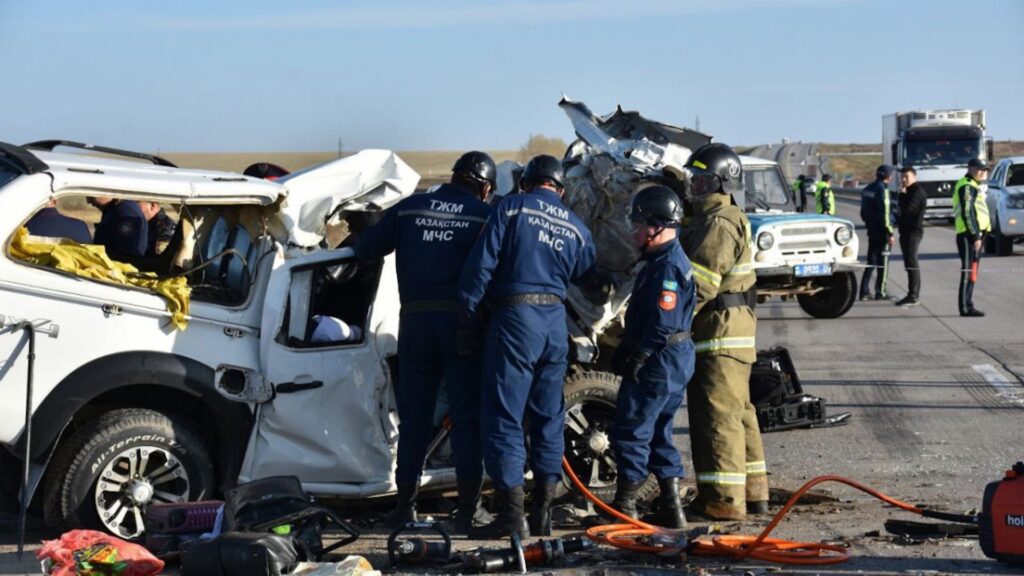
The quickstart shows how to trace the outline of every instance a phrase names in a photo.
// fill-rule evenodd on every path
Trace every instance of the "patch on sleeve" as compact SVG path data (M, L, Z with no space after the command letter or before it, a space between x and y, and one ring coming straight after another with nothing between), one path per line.
M134 228L133 223L125 221L127 222L121 222L118 226L118 231L119 235L124 236L129 236L133 234Z
M659 307L664 310L670 311L675 309L677 301L677 295L675 291L663 290L659 299Z
M661 287L665 290L669 290L674 291L678 290L678 282L670 280L664 280Z

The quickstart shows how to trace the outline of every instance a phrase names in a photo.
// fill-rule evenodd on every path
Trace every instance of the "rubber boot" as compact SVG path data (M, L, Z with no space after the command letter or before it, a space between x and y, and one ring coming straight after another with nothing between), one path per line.
M636 505L637 496L644 483L643 481L639 482L631 482L620 476L617 483L615 496L611 506L618 511L634 519L638 519L638 511Z
M525 493L522 485L505 490L496 490L494 500L497 513L495 519L487 525L469 530L469 538L479 540L496 540L508 538L515 532L523 540L530 536L529 529L524 516L524 507Z
M493 516L480 506L480 499L483 482L482 478L472 480L458 480L458 498L457 507L453 515L453 530L460 534L467 534L476 525L486 524L494 520Z
M387 525L392 529L402 526L409 522L415 522L417 518L415 503L418 495L419 483L397 483L397 495L395 508L388 516L386 520Z
M530 532L532 536L550 536L552 528L551 515L551 505L554 499L557 487L557 483L536 483L531 493L531 506L528 521Z
M769 514L769 503L766 501L762 501L750 502L748 501L746 505L748 514L759 515Z
M652 517L652 523L659 526L672 529L681 529L686 527L687 523L681 502L679 491L679 478L662 478L658 480L661 493L658 500L657 510Z

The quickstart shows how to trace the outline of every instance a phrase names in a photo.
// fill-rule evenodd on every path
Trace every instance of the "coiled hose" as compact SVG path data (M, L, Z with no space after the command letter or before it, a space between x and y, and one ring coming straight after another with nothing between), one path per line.
M575 487L588 499L607 514L625 522L591 527L586 532L586 536L592 540L630 551L663 554L677 552L707 556L729 556L737 560L748 558L783 564L808 565L838 564L849 559L848 550L842 546L824 543L792 541L768 537L804 493L816 485L827 482L838 482L860 490L886 503L912 513L963 523L976 523L975 517L941 513L923 509L899 500L852 480L836 475L819 476L809 481L794 493L758 536L726 535L698 537L682 546L677 535L681 532L656 526L629 517L616 510L592 494L574 473L567 460L563 456L563 468Z

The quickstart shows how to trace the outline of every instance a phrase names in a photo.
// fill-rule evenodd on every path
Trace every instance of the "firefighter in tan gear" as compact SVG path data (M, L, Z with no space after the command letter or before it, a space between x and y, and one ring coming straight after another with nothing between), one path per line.
M698 494L691 507L691 513L715 519L732 520L743 519L747 513L767 513L768 489L766 463L755 411L749 397L749 379L756 356L755 342L756 320L752 305L755 276L753 269L749 222L731 194L744 192L740 157L729 147L718 142L699 147L685 164L691 175L690 190L693 218L681 231L681 243L692 264L697 287L697 296L692 331L696 354L695 372L688 387L688 407L691 443Z

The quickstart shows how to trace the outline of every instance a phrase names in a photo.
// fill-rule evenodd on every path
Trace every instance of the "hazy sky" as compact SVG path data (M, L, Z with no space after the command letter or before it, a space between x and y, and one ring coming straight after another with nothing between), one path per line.
M978 107L987 109L990 135L1024 140L1024 1L912 0L730 0L335 1L183 0L169 1L0 0L0 47L5 63L0 82L0 140L18 143L41 138L66 138L125 148L168 151L332 151L342 136L345 149L380 147L398 149L515 149L533 132L571 139L570 125L556 104L562 92L604 114L619 104L665 122L692 127L698 114L702 129L724 143L751 144L788 139L835 142L879 142L881 114L915 108Z

